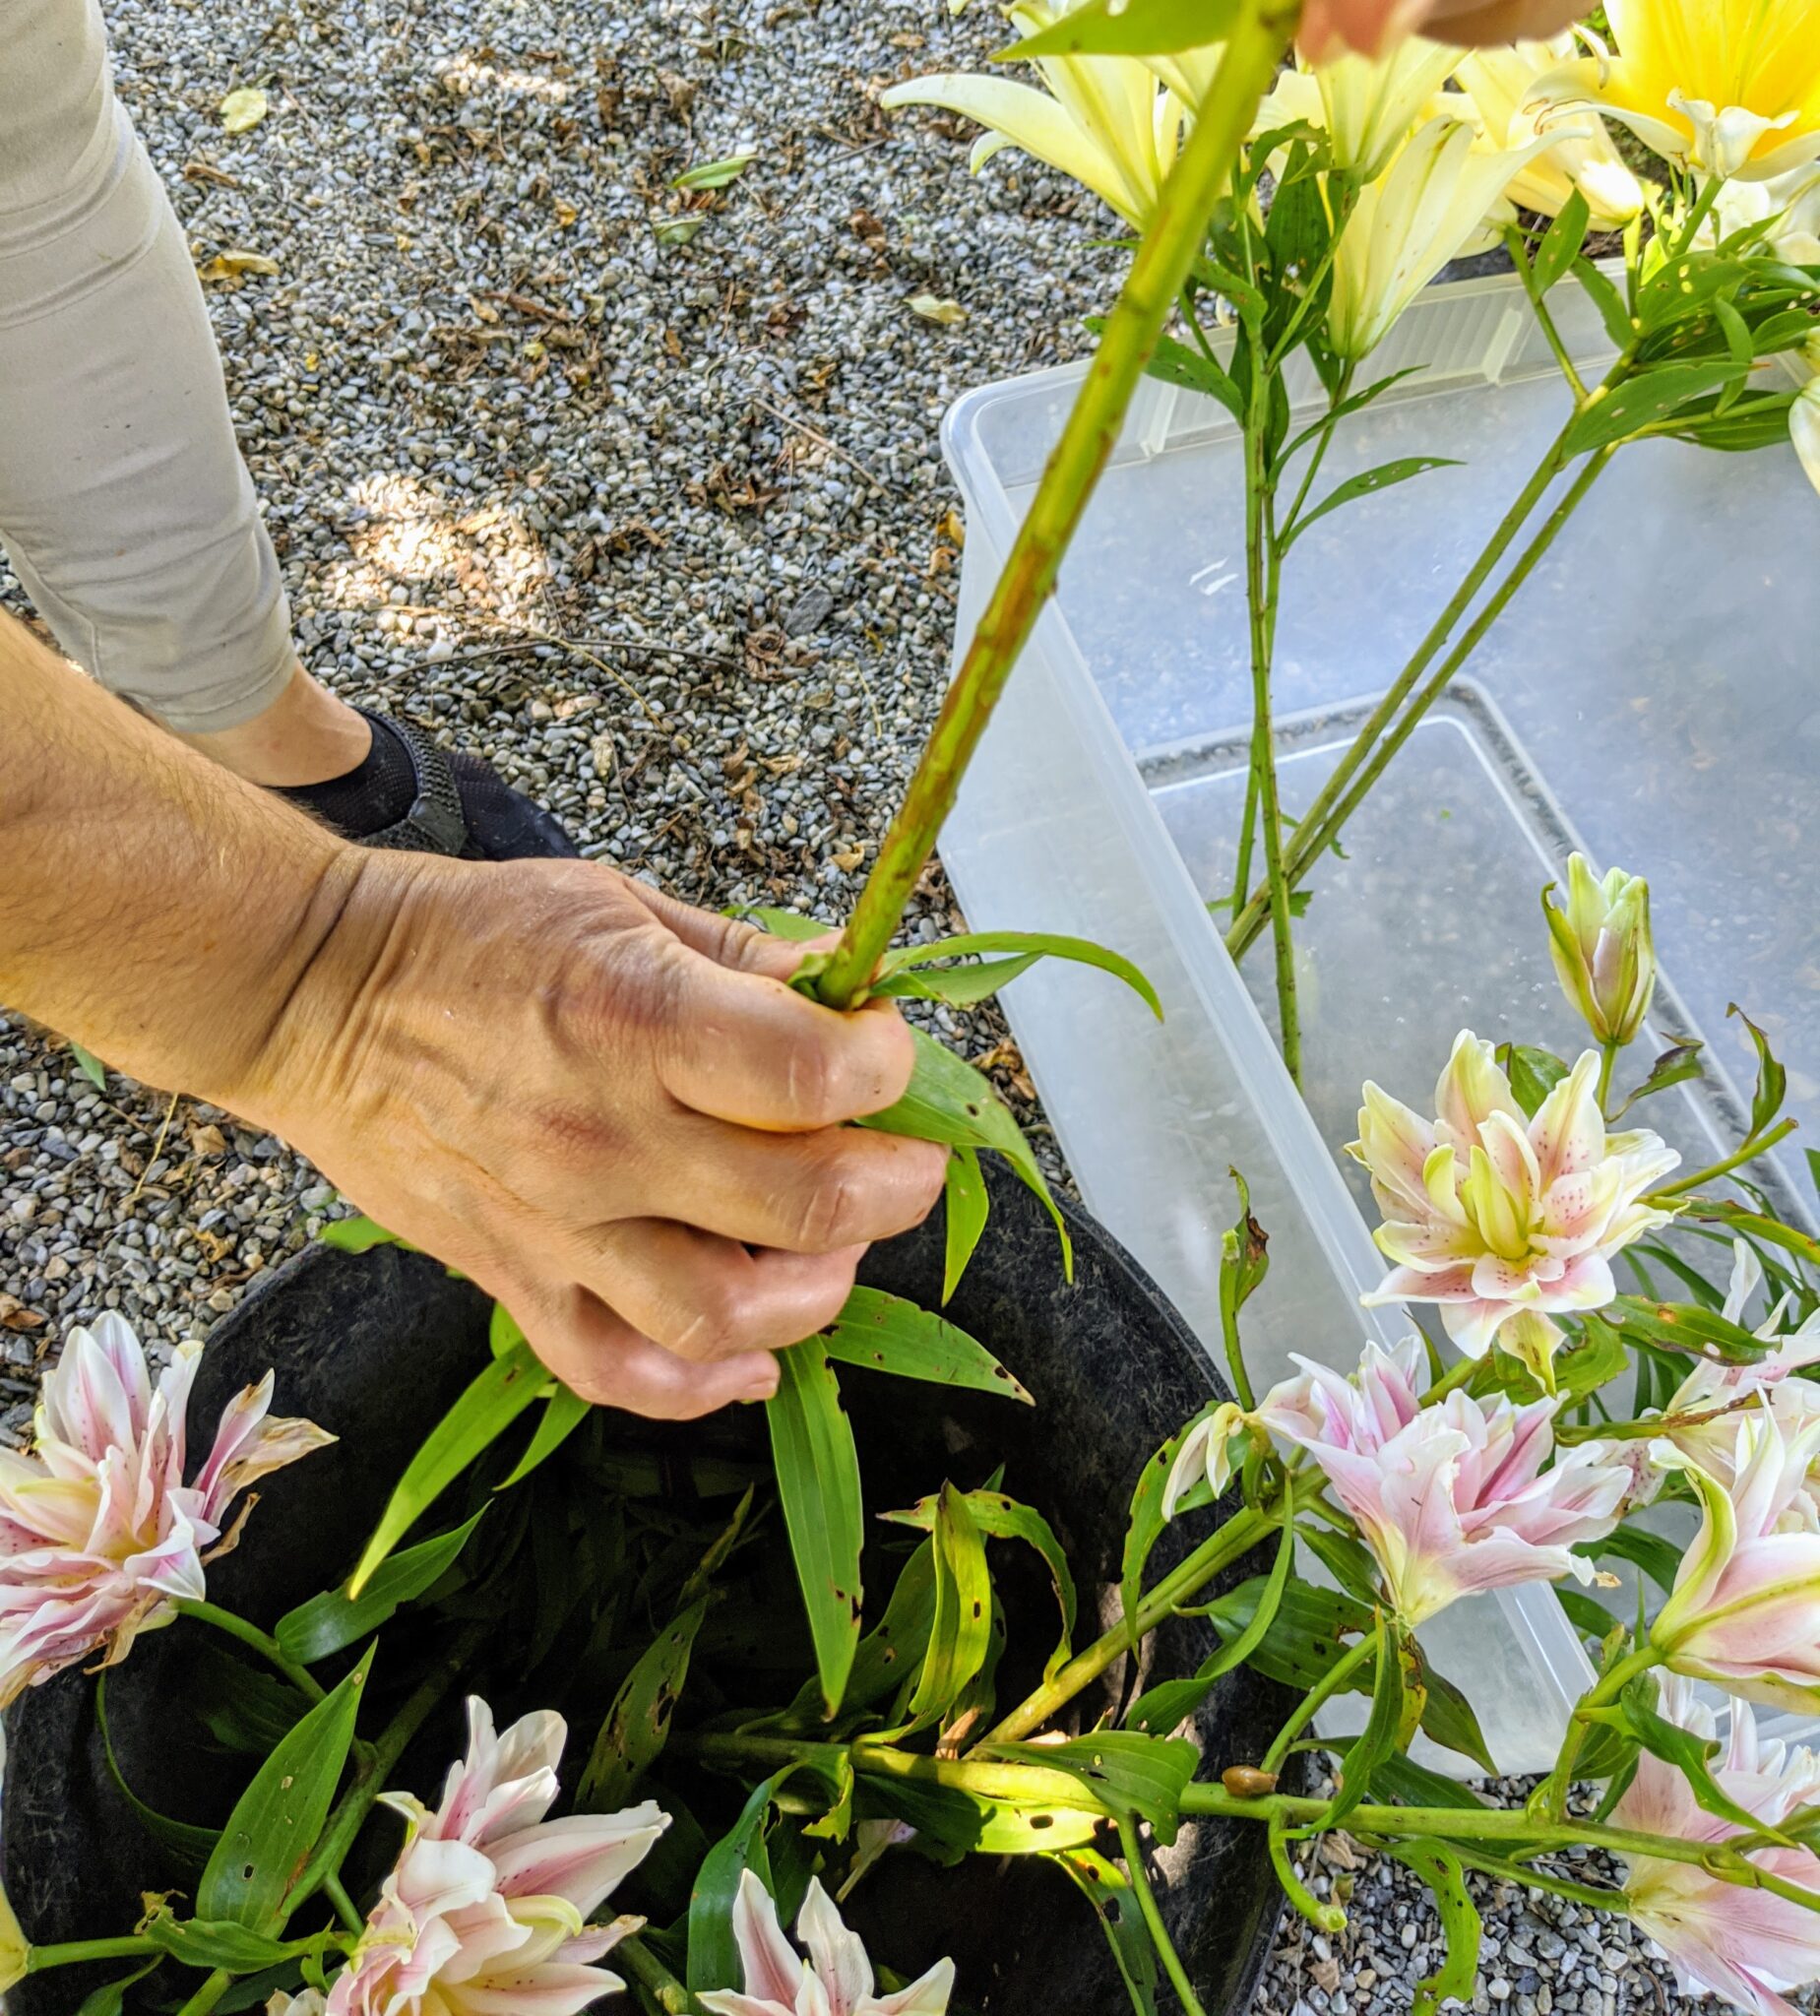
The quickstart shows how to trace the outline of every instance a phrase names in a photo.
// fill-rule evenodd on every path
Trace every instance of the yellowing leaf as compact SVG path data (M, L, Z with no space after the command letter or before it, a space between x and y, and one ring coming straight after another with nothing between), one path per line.
M579 213L575 205L559 198L554 201L554 212L559 228L568 228L576 222Z
M683 172L673 179L671 186L679 191L694 192L719 189L727 185L743 174L756 157L755 152L748 150L729 157L698 164Z
M252 87L243 87L228 93L220 103L219 109L223 131L229 135L237 135L251 130L264 120L269 110L269 101L265 91Z
M654 234L659 242L665 245L687 245L701 229L707 219L698 215L665 219L654 225Z
M206 284L225 282L250 275L277 276L281 270L277 261L267 256L244 250L231 249L217 254L198 269L198 278Z
M927 291L910 297L908 304L911 312L924 319L945 326L955 326L967 318L967 310L955 299L937 296Z

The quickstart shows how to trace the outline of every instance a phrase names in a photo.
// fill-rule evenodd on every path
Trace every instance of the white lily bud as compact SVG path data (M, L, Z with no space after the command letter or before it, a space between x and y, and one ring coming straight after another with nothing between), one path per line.
M1649 1009L1657 977L1646 880L1614 868L1600 881L1596 880L1584 856L1576 852L1569 859L1567 904L1562 911L1548 901L1554 885L1543 891L1543 907L1550 934L1552 959L1564 992L1601 1043L1625 1044L1634 1040Z

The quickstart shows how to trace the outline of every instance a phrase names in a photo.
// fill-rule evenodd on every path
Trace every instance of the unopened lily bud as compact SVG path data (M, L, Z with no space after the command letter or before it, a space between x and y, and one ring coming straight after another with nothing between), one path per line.
M1656 964L1651 931L1647 881L1614 868L1600 882L1578 851L1569 859L1567 901L1564 911L1548 901L1555 884L1543 891L1542 903L1549 929L1551 956L1564 992L1601 1043L1626 1044L1635 1039L1647 1013L1656 983Z

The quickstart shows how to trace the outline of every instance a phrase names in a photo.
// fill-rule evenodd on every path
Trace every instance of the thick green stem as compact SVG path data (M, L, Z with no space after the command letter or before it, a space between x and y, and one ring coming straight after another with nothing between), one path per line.
M1135 1638L1141 1638L1187 1602L1209 1581L1280 1526L1281 1508L1273 1507L1247 1508L1234 1515L1164 1576L1138 1605L1134 1632L1131 1619L1123 1619L1066 1665L1052 1679L1036 1689L995 1727L983 1740L998 1743L1022 1739L1037 1731L1086 1687L1129 1652Z
M313 1704L325 1699L325 1690L306 1669L286 1656L276 1638L235 1614L207 1602L184 1600L175 1605L179 1614L210 1625L236 1639L262 1656Z
M767 1774L790 1763L818 1764L831 1775L845 1759L858 1776L902 1780L966 1792L979 1798L1100 1813L1107 1810L1086 1784L1069 1773L1025 1763L973 1759L946 1759L859 1741L850 1746L752 1733L703 1733L671 1739L678 1751L712 1768L736 1769L755 1766Z
M1609 447L1589 457L1576 478L1475 618L1389 732L1378 739L1368 758L1354 763L1384 710L1382 702L1334 776L1347 772L1350 778L1344 791L1334 795L1318 818L1314 806L1304 817L1289 854L1288 875L1291 885L1299 883L1340 831L1544 555L1614 452ZM1264 915L1255 898L1226 935L1226 947L1234 959L1241 958L1260 931ZM1334 779L1319 796L1328 799ZM1408 693L1401 674L1396 688Z
M1581 1699L1570 1718L1557 1760L1547 1780L1532 1797L1531 1807L1557 1822L1564 1816L1573 1770L1590 1729L1588 1714L1616 1700L1630 1681L1656 1665L1662 1655L1651 1645L1638 1648L1611 1669Z
M1208 219L1230 178L1242 143L1296 25L1298 6L1280 0L1246 0L1239 10L1207 101L1160 195L1155 215L1062 432L851 918L816 988L820 999L842 1009L863 996L951 808L967 766L1055 582L1063 555L1077 530L1162 326L1203 243Z
M161 1951L150 1938L136 1935L55 1943L30 1947L27 1951L25 1965L27 1974L35 1974L68 1965L103 1962L114 1959L149 1958Z
M1289 856L1297 878L1305 871L1302 838L1321 827L1424 671L1444 646L1455 627L1560 471L1566 429L1552 443L1461 584L1361 728L1338 766L1304 813ZM1256 896L1232 921L1226 936L1227 949L1238 959L1255 937L1268 906Z
M223 1970L218 1970L211 1974L183 2006L178 2016L209 2016L233 1984L233 1976Z
M1292 1080L1300 1081L1300 1039L1288 883L1287 879L1271 687L1280 559L1275 534L1273 478L1267 466L1265 437L1271 405L1271 378L1256 364L1245 431L1246 565L1252 693L1251 767L1265 854L1267 896L1272 923L1282 1054Z
M1118 1816L1117 1829L1131 1886L1149 1934L1179 2000L1185 2016L1205 2016L1205 2012L1164 1922L1144 1864L1142 1843L1136 1821L1128 1813Z
M1607 1040L1601 1043L1601 1059L1597 1091L1597 1100L1601 1115L1607 1117L1612 1075L1617 1057L1624 1044L1616 1040Z
M476 1624L462 1634L439 1664L402 1705L370 1749L358 1759L350 1784L335 1807L290 1895L288 1908L293 1913L337 1874L384 1788L386 1778L425 1721L455 1685L487 1633L485 1627Z
M1789 1116L1759 1136L1747 1142L1733 1155L1675 1182L1649 1193L1645 1201L1655 1203L1683 1196L1762 1156L1794 1131L1798 1122Z
M612 1949L614 1960L667 2016L693 2016L699 2007L685 1984L669 1972L644 1942L635 1935L623 1939Z

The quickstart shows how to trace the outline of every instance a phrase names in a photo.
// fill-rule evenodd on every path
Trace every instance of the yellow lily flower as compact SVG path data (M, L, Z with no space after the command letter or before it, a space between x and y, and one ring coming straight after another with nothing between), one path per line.
M1187 105L1143 60L1121 56L1070 56L1034 59L1046 90L1000 77L947 72L912 80L885 91L879 102L889 110L913 103L937 106L974 120L989 129L974 146L970 163L975 172L1004 147L1015 147L1083 184L1136 229L1145 229L1179 149ZM1051 25L1058 14L1041 0L1025 0L1010 10L1010 18L1027 38Z
M1495 242L1495 209L1514 176L1556 143L1547 136L1513 150L1485 150L1472 125L1443 114L1428 121L1403 145L1383 177L1361 187L1335 253L1329 320L1331 341L1341 355L1357 361L1379 344L1415 295L1451 259Z
M1577 188L1588 203L1593 228L1620 228L1643 209L1643 186L1618 155L1603 124L1593 119L1583 135L1562 136L1553 152L1519 172L1506 191L1515 204L1543 216L1556 217ZM1531 41L1464 53L1455 67L1455 78L1492 147L1520 147L1538 137L1538 111L1526 102L1537 80L1572 58L1576 46L1570 34L1547 41Z
M1769 178L1820 156L1820 29L1808 0L1607 0L1607 16L1617 48L1562 64L1534 83L1528 101L1547 117L1550 110L1591 111L1621 121L1665 160L1714 175Z
M1383 59L1348 53L1321 65L1313 72L1322 107L1321 122L1331 137L1336 166L1363 183L1377 180L1384 173L1426 109L1429 100L1457 66L1460 50L1416 36L1407 36Z
M1820 493L1820 337L1810 337L1800 354L1800 362L1810 375L1789 410L1790 439L1805 472L1816 491Z

